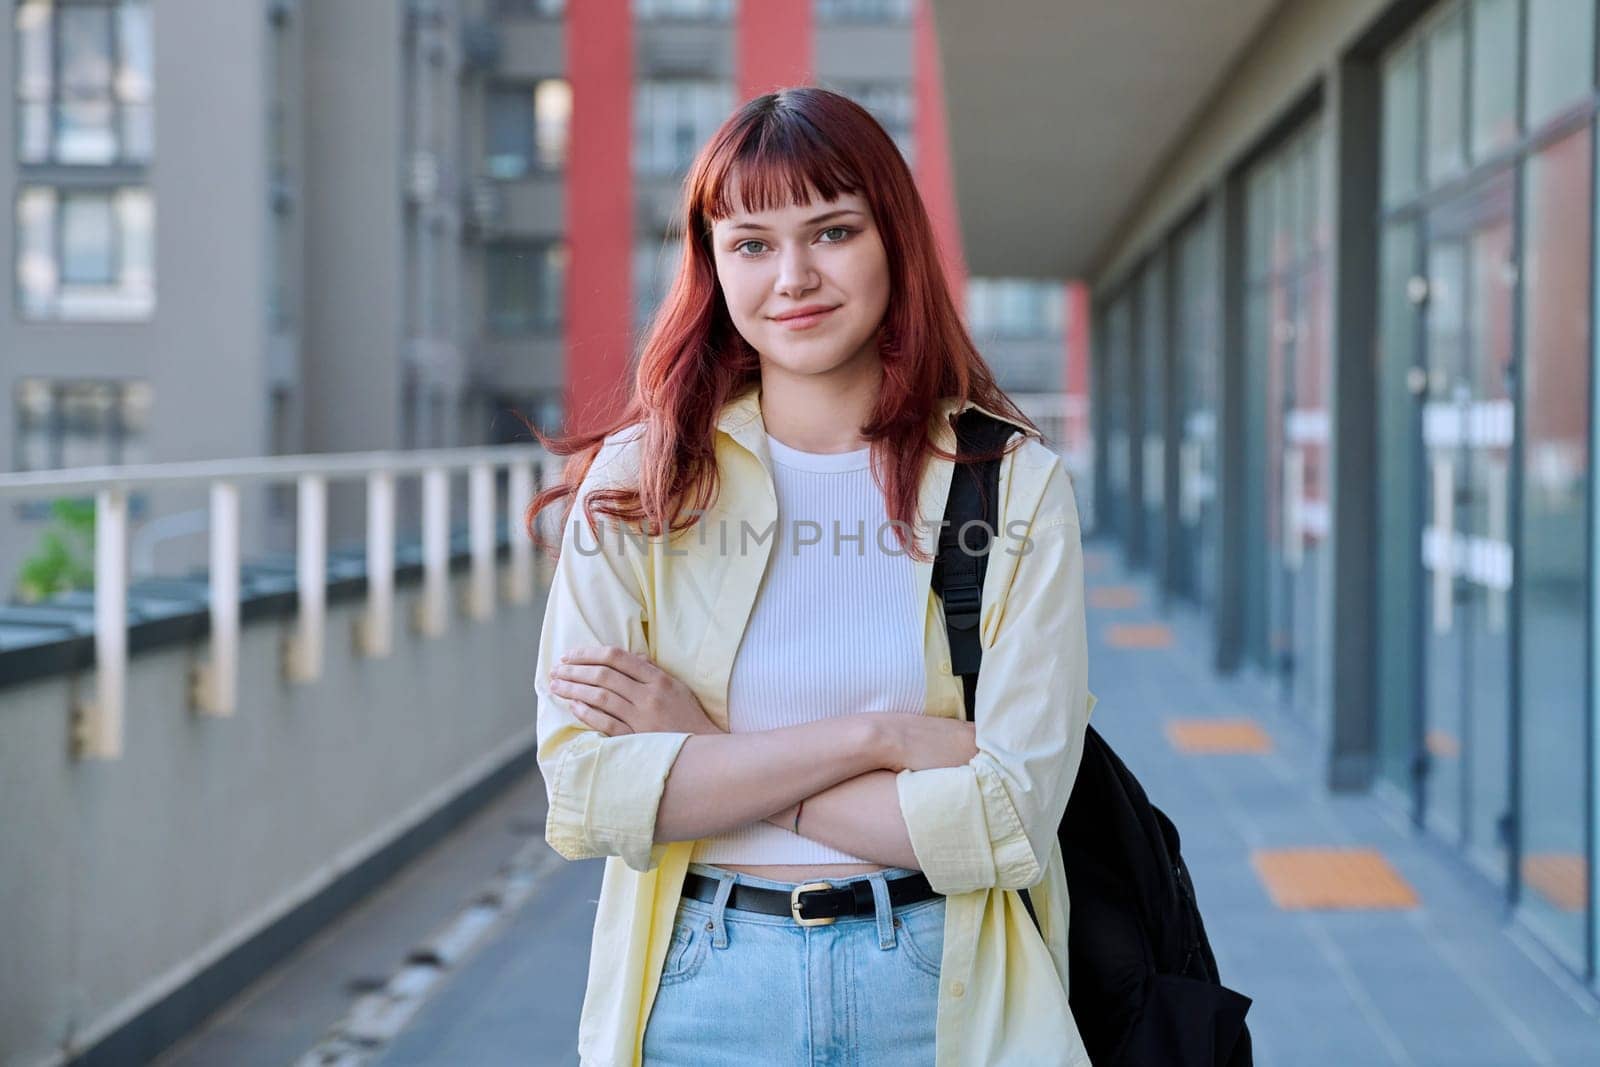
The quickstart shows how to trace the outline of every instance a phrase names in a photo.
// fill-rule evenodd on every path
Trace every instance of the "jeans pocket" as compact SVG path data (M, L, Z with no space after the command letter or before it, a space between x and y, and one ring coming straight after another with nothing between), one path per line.
M692 913L685 913L676 921L663 966L660 983L666 985L687 979L697 972L704 959L710 935L704 928L704 922Z
M937 901L909 908L897 913L896 941L903 949L908 959L920 970L934 977L940 976L944 939L945 908Z

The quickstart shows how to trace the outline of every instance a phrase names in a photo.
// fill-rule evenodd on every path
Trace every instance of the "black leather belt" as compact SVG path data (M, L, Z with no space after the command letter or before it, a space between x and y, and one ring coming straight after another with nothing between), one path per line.
M791 917L802 926L830 924L840 917L875 914L875 903L870 879L864 877L836 888L825 880L798 885L790 892L735 883L726 902L727 908ZM886 880L891 908L913 903L937 896L922 872ZM682 895L706 902L714 902L720 884L718 879L689 871L685 878Z

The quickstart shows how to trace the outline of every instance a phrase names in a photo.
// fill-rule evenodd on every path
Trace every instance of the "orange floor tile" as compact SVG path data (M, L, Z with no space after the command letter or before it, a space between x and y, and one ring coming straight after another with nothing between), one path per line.
M1438 757L1451 759L1458 758L1461 750L1459 740L1453 733L1435 728L1427 731L1425 741L1428 752Z
M1118 624L1108 627L1106 641L1112 648L1145 649L1160 649L1172 647L1173 642L1172 632L1168 626L1161 624Z
M1165 731L1170 743L1179 751L1191 754L1267 753L1272 749L1271 739L1256 723L1248 719L1189 719L1166 721Z
M1302 849L1258 850L1252 853L1252 864L1276 905L1283 910L1333 910L1408 909L1419 905L1415 892L1378 851L1364 848L1308 848Z
M1137 608L1140 602L1140 594L1138 588L1133 586L1105 586L1090 589L1088 593L1088 607L1105 610L1119 610Z
M1584 858L1581 854L1561 853L1530 853L1522 859L1522 876L1525 883L1538 892L1556 907L1569 912L1581 912L1585 909L1588 893L1588 884Z

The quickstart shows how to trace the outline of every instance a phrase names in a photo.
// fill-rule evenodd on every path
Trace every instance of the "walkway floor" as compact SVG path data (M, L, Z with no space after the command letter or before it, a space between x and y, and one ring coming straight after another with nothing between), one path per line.
M1219 679L1206 664L1208 644L1200 616L1185 609L1157 610L1145 581L1122 570L1113 552L1089 546L1091 686L1099 698L1094 723L1178 826L1224 981L1255 999L1249 1018L1261 1067L1379 1065L1486 1067L1539 1064L1575 1067L1600 1063L1600 1002L1516 928L1507 926L1495 893L1445 848L1413 831L1403 814L1374 796L1332 796L1320 787L1313 740L1299 722L1279 712L1273 690L1254 677ZM508 1065L571 1064L601 863L563 863L544 850L531 890L433 985L391 1039L336 1062L406 1067L434 1064ZM207 1037L170 1059L175 1066L227 1049L226 1062L261 1061L241 1054L252 1032L281 1051L285 1034L241 1009ZM519 788L480 823L490 835L510 822L542 817L543 797L536 788ZM1330 907L1329 893L1375 893L1368 907ZM303 988L291 961L273 993ZM325 957L316 965L325 991L341 971ZM339 932L324 937L320 956L334 954ZM418 864L448 863L448 848ZM493 868L486 855L472 862L488 876ZM257 1013L275 997L254 997ZM369 950L361 974L377 964Z

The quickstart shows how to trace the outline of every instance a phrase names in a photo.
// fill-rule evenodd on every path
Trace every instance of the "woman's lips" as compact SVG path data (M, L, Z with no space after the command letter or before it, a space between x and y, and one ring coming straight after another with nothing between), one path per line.
M774 320L782 327L789 330L800 330L808 328L821 322L837 308L831 308L825 310L801 316Z

